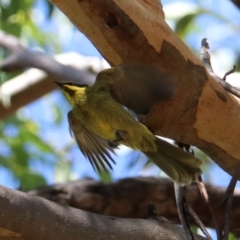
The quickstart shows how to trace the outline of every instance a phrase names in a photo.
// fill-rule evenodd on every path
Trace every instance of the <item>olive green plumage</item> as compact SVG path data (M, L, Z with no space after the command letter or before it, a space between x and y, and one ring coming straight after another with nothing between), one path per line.
M174 180L182 184L190 184L196 175L201 173L200 166L202 162L192 155L158 138L145 126L137 121L125 108L126 107L138 114L144 115L148 113L153 105L160 101L171 98L174 93L176 80L175 78L167 74L157 67L137 65L132 64L130 65L123 65L100 72L97 77L95 84L91 87L81 86L75 83L66 82L56 83L60 86L73 108L68 115L69 123L79 147L82 152L90 161L93 167L99 169L101 165L104 169L106 164L111 168L111 162L114 162L110 154L118 144L123 144L133 149L141 151L146 155L169 176Z

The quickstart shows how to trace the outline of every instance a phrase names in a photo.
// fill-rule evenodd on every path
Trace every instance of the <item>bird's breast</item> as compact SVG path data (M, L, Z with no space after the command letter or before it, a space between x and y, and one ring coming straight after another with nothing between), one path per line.
M75 109L75 113L78 112L77 115L81 118L81 122L85 125L84 126L92 131L96 134L109 141L118 141L117 133L118 131L127 132L123 140L118 142L134 149L138 149L142 151L146 151L147 150L152 151L156 149L155 140L155 136L143 125L136 121L124 107L120 104L107 95L103 95L95 94L97 95L92 95L82 104Z

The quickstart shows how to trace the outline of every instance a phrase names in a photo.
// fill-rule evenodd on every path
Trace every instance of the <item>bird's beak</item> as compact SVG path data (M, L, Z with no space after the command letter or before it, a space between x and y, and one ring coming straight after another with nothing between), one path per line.
M60 88L63 88L63 83L61 82L54 81L56 85L57 84Z

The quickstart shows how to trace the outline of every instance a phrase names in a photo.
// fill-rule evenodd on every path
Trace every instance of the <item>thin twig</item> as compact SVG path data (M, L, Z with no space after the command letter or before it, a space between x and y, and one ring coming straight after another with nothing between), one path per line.
M235 170L230 182L228 186L224 195L223 199L220 204L219 207L222 205L224 206L225 204L224 219L224 223L223 236L223 240L228 240L228 237L230 229L230 220L231 222L230 213L232 208L233 194L236 184L240 175L240 162Z
M231 71L226 72L224 76L223 75L223 80L226 81L226 77L231 74L235 72L236 68L235 64L233 67L233 69L229 70Z
M209 196L206 189L204 184L202 180L202 177L200 176L198 176L197 181L198 186L200 191L200 195L201 194L203 199L206 204L209 204Z
M187 240L194 240L194 237L189 224L187 220L187 215L184 206L183 201L184 203L184 187L179 186L178 183L174 182L174 186L176 201L178 212L178 216L179 214L180 221L185 232Z
M223 198L216 208L213 209L212 204L210 200L205 187L200 176L198 179L198 184L200 192L204 200L204 201L208 207L212 216L216 227L216 231L218 240L227 240L228 238L230 226L230 219L231 221L230 214L232 206L233 194L234 190L240 174L240 163L239 163L225 192ZM224 209L224 216L223 221L221 215L220 217L220 212L219 210L222 205L222 209Z
M240 163L239 163L236 168L233 174L229 184L220 203L218 204L217 208L219 208L228 198L233 192L235 188L236 184L238 180L238 178L240 175Z
M202 196L202 198L209 210L213 219L215 227L218 240L220 240L222 236L222 230L221 232L222 226L221 228L222 222L221 224L221 219L215 216L216 214L216 213L213 208L208 194L204 184L200 175L199 177L198 175L197 182L201 196Z
M209 240L213 240L212 239L206 228L192 208L187 204L185 199L183 195L182 203L184 206L185 212L186 212L192 217L195 222L199 227L205 235ZM185 151L186 151L193 154L194 156L194 152L195 151L191 150L191 146L188 144L183 143L181 142L175 141L175 144L178 145L179 148L185 149ZM206 197L207 199L208 197L207 192L204 186L205 192L203 191ZM182 193L184 193L184 189L182 189ZM174 186L174 187L176 187L176 183ZM176 192L175 193L175 197L176 196ZM186 220L187 222L187 217ZM188 222L187 223L189 226ZM175 190L176 191L176 188L175 189ZM191 229L190 230L191 232ZM191 233L192 235L192 232Z
M212 240L212 238L208 232L206 228L202 222L194 211L191 207L192 206L190 206L186 204L186 206L188 210L189 215L191 216L197 225L201 230L205 236L206 236L208 240Z
M216 74L214 72L212 68L211 62L210 58L211 58L210 54L208 53L209 45L207 42L207 38L203 38L201 44L201 50L200 57L206 69L211 76L227 91L232 94L240 98L240 91L235 88L228 83L226 82L222 79Z
M228 238L230 230L230 225L231 219L230 215L232 207L232 205L233 195L231 194L227 200L225 208L224 221L225 225L224 223L223 236L223 240L228 240Z

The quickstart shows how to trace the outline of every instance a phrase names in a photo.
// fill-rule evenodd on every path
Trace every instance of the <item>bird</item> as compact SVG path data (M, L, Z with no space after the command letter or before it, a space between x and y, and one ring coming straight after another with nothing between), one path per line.
M197 175L201 174L201 161L193 155L178 148L154 135L146 126L138 121L131 111L136 115L145 115L151 110L152 106L160 101L171 99L174 94L177 80L175 76L168 74L158 67L153 65L133 64L121 64L121 65L104 70L98 73L95 83L91 86L84 85L74 82L67 81L55 82L60 88L72 106L72 110L68 114L68 120L70 128L80 149L84 156L88 159L95 170L111 168L115 162L111 153L115 153L115 149L121 144L136 150L140 151L144 154L172 179L178 183L184 185L189 184L196 179Z

